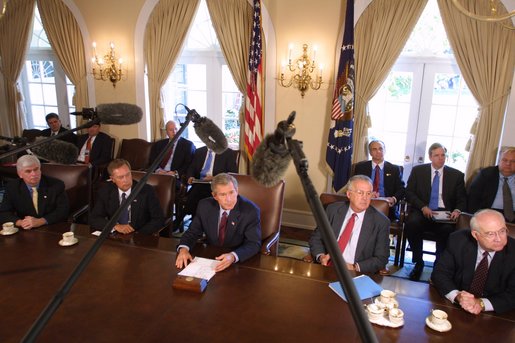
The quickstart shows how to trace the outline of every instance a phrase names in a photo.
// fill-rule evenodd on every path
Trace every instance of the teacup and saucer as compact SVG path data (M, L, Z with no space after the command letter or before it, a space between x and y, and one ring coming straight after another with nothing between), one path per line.
M380 294L380 297L375 299L374 301L379 307L389 309L396 308L398 307L398 303L396 299L395 300L396 293L390 290L382 290Z
M14 224L13 222L7 222L2 225L2 229L0 232L0 234L5 235L11 235L17 233L19 230Z
M59 245L64 246L70 246L75 244L79 241L78 240L74 235L74 232L70 231L68 232L63 233L62 237L64 237L59 241Z
M444 332L451 330L452 326L450 322L448 320L448 316L446 312L441 310L435 309L431 310L431 315L426 318L426 325L435 331Z

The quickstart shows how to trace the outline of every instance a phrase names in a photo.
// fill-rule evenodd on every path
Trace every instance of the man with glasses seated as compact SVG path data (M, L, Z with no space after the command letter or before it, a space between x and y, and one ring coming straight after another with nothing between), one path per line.
M493 311L501 313L515 309L515 239L508 237L508 231L503 215L495 210L487 209L476 212L470 223L471 230L460 230L450 235L447 246L433 272L431 278L434 285L442 296L462 307L464 310L473 314L478 314L484 311Z
M370 205L373 192L373 187L371 179L364 175L355 175L348 181L346 194L350 201L333 203L328 206L326 212L348 269L364 273L374 273L384 268L388 262L389 252L389 229L390 223L389 219ZM326 266L333 263L324 243L320 227L313 232L309 242L311 253L316 261Z

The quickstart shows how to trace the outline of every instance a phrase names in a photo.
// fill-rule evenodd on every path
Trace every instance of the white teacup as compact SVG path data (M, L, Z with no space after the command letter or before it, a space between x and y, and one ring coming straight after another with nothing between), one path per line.
M63 236L63 243L68 244L73 244L75 241L74 233L70 231L68 232L63 233L62 238Z
M2 225L4 233L10 233L14 231L15 230L14 223L12 222L7 222Z
M392 291L388 290L382 290L380 294L380 302L382 302L384 304L389 304L393 302L394 302L396 294Z
M433 324L437 325L441 325L445 323L447 320L448 316L446 312L441 310L435 309L434 308L431 312L430 320Z
M367 310L369 318L373 320L376 320L381 319L384 313L384 309L380 308L378 305L374 304L371 304L367 305Z
M389 310L389 314L388 312L390 322L394 324L398 324L402 322L403 320L404 313L401 309L397 308L394 308Z

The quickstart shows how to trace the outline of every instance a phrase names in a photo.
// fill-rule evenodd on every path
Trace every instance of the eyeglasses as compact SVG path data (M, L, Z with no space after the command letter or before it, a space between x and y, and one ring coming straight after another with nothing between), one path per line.
M366 192L361 190L348 190L357 194L361 197L371 198L372 196L372 192L370 191Z
M482 236L490 240L492 240L497 236L500 238L504 238L507 234L508 231L507 228L504 228L496 232L488 232L482 233L484 232L479 232Z

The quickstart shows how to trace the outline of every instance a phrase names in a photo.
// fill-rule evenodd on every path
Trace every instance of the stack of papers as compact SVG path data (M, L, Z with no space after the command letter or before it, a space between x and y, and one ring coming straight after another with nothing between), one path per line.
M199 257L195 257L182 271L178 273L178 275L187 276L203 279L209 281L216 273L214 269L221 262L216 260L203 258Z
M361 275L352 279L357 290L360 300L371 298L378 296L383 289L368 276L366 275ZM342 289L341 285L339 281L328 284L330 285L328 286L344 300L348 302L347 298L345 294Z

